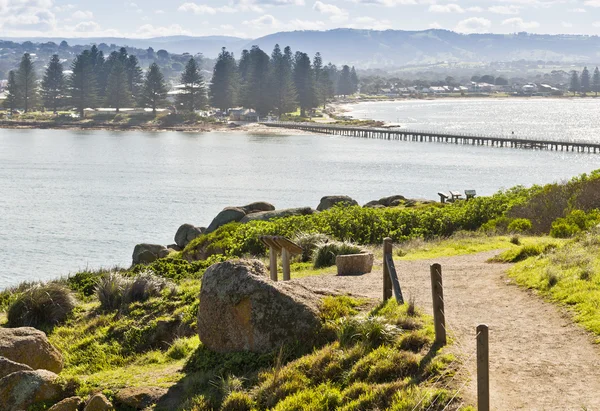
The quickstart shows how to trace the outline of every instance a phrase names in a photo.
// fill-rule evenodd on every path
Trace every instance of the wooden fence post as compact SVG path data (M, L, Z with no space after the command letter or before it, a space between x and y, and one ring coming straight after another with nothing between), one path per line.
M391 298L392 298L392 284L389 271L386 262L386 255L393 253L393 248L392 239L388 237L384 239L383 244L383 300L384 302Z
M282 248L282 263L283 277L283 281L289 281L290 279L290 255L289 251L285 248Z
M433 264L430 269L431 271L431 284L432 290L433 312L436 338L435 341L437 345L446 345L447 341L445 323L445 318L443 294L442 272L442 268L440 264Z
M276 281L278 280L277 265L277 250L272 245L270 248L270 274L271 280Z
M489 330L487 325L482 324L477 327L477 382L478 404L478 411L489 411L490 407L489 386Z

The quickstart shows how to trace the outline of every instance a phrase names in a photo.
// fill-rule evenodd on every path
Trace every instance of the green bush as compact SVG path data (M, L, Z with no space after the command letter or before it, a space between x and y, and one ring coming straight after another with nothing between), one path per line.
M7 314L8 323L9 327L20 327L27 326L44 329L55 326L65 321L75 307L76 303L69 289L60 284L54 283L36 284L20 294L16 298L9 306Z
M518 218L513 220L508 224L507 228L509 232L514 233L525 233L531 231L532 227L532 224L530 220L523 218Z
M298 233L292 240L303 249L301 256L301 261L306 262L311 261L314 252L319 245L327 242L331 240L329 237L324 234L318 233Z
M174 291L173 285L166 280L151 273L147 272L136 275L134 278L126 280L123 292L123 303L128 304L135 302L144 302L150 298L159 296L164 289L169 287Z
M251 411L255 409L255 402L249 394L243 392L235 391L229 394L225 399L220 409L222 411Z
M568 238L572 237L581 231L578 225L570 223L567 219L563 218L557 218L552 224L550 232L550 236L556 238Z
M315 269L332 266L336 264L336 257L339 255L343 255L358 254L364 251L360 246L346 242L342 242L330 241L332 242L321 243L316 246L314 253L313 260Z
M121 307L123 300L123 293L129 281L120 274L115 272L110 272L103 275L98 282L95 292L100 302L101 308L105 310L115 310Z
M176 281L184 279L201 279L203 274L208 267L212 265L226 260L225 256L218 254L203 260L190 262L186 260L178 258L167 258L159 259L147 265L140 264L133 267L131 271L136 274L146 272L150 272L158 276Z

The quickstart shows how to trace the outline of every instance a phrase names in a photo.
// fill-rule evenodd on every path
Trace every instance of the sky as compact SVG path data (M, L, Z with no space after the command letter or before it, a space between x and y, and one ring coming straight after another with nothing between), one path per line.
M511 33L525 31L532 33L600 35L600 0L340 0L207 0L203 1L165 0L126 1L120 0L0 0L0 35L7 37L96 37L100 36L144 38L173 35L224 35L253 38L280 31L307 30L325 30L341 27L384 30L388 29L417 30L440 28L466 33Z

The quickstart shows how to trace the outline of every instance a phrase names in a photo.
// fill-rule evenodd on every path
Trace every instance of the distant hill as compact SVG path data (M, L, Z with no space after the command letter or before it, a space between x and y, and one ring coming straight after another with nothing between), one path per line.
M66 39L70 45L79 44L102 43L124 45L140 48L152 47L157 50L162 48L172 53L193 53L201 52L207 57L214 58L222 47L226 47L237 55L245 48L257 45L269 53L275 44L292 47L294 51L301 50L312 55L319 50L327 62L350 64L363 68L384 68L438 63L443 61L454 62L503 62L523 60L532 61L540 60L545 61L592 63L600 62L600 38L596 36L566 35L542 35L522 33L508 35L494 34L461 34L446 30L427 30L423 31L334 29L326 31L300 31L276 33L252 40L223 36L196 37L182 36L161 37L148 39L100 38ZM33 39L12 39L13 40L40 42L50 41L59 42L64 39L37 38Z

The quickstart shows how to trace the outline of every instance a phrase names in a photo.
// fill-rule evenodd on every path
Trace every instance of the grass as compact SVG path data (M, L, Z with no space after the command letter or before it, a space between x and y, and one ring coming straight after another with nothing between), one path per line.
M535 290L541 295L556 303L567 308L572 312L574 320L579 323L585 328L598 336L597 340L600 344L600 234L592 232L583 234L572 240L565 241L559 246L539 256L526 259L518 263L510 269L509 274L519 285Z

